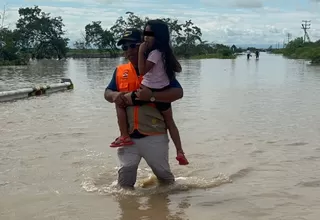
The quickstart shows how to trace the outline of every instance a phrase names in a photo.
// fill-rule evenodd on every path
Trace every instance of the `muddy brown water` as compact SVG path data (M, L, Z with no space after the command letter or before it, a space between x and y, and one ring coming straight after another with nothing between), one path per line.
M320 67L309 65L307 61L286 59L281 56L262 53L258 61L241 56L234 60L182 60L183 72L177 76L185 91L184 97L173 104L174 114L191 165L184 167L178 166L174 158L174 148L171 142L170 157L171 167L177 179L176 185L169 188L138 189L132 193L114 188L118 163L115 150L107 146L118 134L114 106L104 100L103 91L111 77L114 67L123 61L119 59L69 59L65 61L45 60L26 67L0 67L0 90L23 88L34 84L58 82L61 77L70 77L75 85L75 90L39 97L0 104L0 220L29 219L79 219L83 220L104 219L154 219L243 220L300 219L317 220L320 210ZM143 161L139 170L139 180L152 174Z

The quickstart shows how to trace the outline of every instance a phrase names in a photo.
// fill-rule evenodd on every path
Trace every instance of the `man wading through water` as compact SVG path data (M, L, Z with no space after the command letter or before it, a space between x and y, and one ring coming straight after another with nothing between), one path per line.
M107 101L126 108L130 136L134 144L127 147L121 147L117 149L118 158L120 163L120 168L118 171L118 185L125 188L133 188L137 177L137 171L141 158L145 159L160 183L167 184L172 184L174 181L174 176L171 171L168 158L169 148L169 139L167 134L167 130L165 122L159 110L156 109L153 103L140 106L127 106L126 103L125 92L132 92L138 89L137 94L140 100L148 101L169 102L173 102L183 97L183 90L179 82L175 79L170 82L170 88L163 91L153 92L146 87L139 89L141 80L139 76L138 65L138 56L139 46L142 42L142 33L137 29L128 29L118 43L118 47L121 44L129 63L120 65L115 69L112 79L106 89L104 96Z

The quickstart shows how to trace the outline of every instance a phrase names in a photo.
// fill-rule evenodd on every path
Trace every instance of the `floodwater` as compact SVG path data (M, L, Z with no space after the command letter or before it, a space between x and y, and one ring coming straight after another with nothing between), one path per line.
M190 162L190 166L179 166L175 160L174 147L170 146L170 163L178 182L172 187L143 189L138 187L134 192L118 190L115 186L117 167L116 150L109 148L109 144L118 134L114 106L103 99L104 88L111 77L114 68L122 59L70 59L65 61L45 60L26 67L7 68L2 67L0 71L0 90L27 87L34 84L53 83L64 77L70 77L75 85L75 90L34 98L0 104L0 220L33 219L75 219L80 220L117 219L122 220L143 219L238 220L293 220L297 219L318 220L320 210L320 67L309 65L307 61L286 59L281 56L262 53L259 60L252 59L247 61L245 55L233 60L182 60L183 72L177 76L185 91L184 97L173 104L175 118L181 133L184 147ZM139 172L139 179L150 176L151 172L143 160Z

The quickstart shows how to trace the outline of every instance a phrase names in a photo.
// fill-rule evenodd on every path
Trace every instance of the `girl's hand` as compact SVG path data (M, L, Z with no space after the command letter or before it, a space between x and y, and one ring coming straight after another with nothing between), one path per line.
M144 43L140 44L139 51L141 53L145 53L148 48L147 43L146 42L142 42Z

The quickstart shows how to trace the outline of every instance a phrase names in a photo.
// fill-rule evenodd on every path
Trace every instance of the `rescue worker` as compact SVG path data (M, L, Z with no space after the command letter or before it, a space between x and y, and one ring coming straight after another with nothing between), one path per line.
M165 123L162 115L155 107L152 102L156 101L165 102L173 102L183 97L183 90L179 82L176 79L170 82L170 88L163 91L153 92L147 88L139 89L141 80L138 69L138 56L139 46L142 42L142 34L140 30L132 28L125 31L124 36L118 41L118 46L121 45L126 57L130 61L126 64L119 65L115 70L112 78L105 91L104 96L107 101L122 106L126 106L126 100L124 96L125 93L138 90L137 95L141 100L150 101L150 104L139 106L127 106L126 110L128 119L128 127L130 132L130 136L135 145L117 148L117 151L120 167L118 171L118 184L120 187L133 189L137 176L137 171L141 158L144 158L147 163L150 167L160 183L166 184L170 184L174 183L174 176L171 171L168 158L169 150L169 140Z

